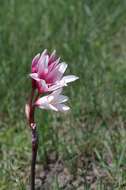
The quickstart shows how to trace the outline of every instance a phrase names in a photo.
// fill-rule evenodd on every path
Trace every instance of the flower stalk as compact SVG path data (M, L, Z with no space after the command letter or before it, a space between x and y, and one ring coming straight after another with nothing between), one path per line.
M34 100L35 102L38 97L38 94L35 98L35 101L34 98L35 91L33 87L32 86L32 90L31 95L29 100L29 104L26 104L26 110L25 108L26 115L28 120L32 135L32 153L31 168L31 185L30 189L33 190L35 190L35 174L36 172L35 173L36 160L37 156L38 144L38 138L37 129L34 116L35 115L35 111Z
M35 122L32 126L31 131L32 129L32 154L31 169L31 190L35 190L35 169L36 161L38 146L38 136L36 126Z

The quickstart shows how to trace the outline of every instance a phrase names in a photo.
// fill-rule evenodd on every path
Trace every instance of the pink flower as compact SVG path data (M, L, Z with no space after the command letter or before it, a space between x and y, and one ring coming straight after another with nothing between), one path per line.
M56 55L56 51L53 51L52 54L49 54L46 49L42 52L42 54L38 54L34 57L32 61L31 72L30 77L31 77L35 88L38 88L39 93L48 92L53 91L64 86L67 86L67 83L72 82L78 79L79 78L73 75L63 76L63 75L67 68L67 64L63 62L60 62L60 57L59 59Z
M68 111L70 108L64 104L62 104L68 100L68 97L63 95L61 95L62 89L62 88L59 89L53 92L49 95L39 98L35 103L35 107L36 106L42 109L49 109L51 110L64 112Z

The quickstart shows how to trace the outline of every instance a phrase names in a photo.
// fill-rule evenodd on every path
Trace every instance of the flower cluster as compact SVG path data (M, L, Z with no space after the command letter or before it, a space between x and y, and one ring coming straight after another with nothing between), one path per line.
M48 109L56 111L66 112L70 109L67 105L63 104L68 100L68 97L61 94L63 89L63 87L68 85L68 83L72 82L78 79L79 78L73 75L63 76L67 68L67 64L63 62L60 62L60 57L59 59L56 55L56 51L53 51L51 55L47 50L45 50L40 54L38 54L33 58L31 68L31 73L29 74L32 80L32 90L31 95L28 102L25 107L25 113L30 127L32 132L32 149L31 180L31 189L35 189L35 168L36 160L38 145L38 137L36 124L35 119L35 108L37 107L43 109ZM43 94L47 94L43 96L42 97Z
M73 75L63 76L67 68L67 64L63 62L60 62L60 58L56 56L56 51L53 51L51 55L47 50L45 50L40 54L38 54L34 57L32 61L30 77L32 78L32 87L33 91L37 90L38 91L38 95L33 105L43 109L50 109L56 111L60 111L64 112L70 109L69 108L69 107L64 104L68 99L68 97L63 95L61 95L63 88L63 87L68 85L68 83L72 82L78 79L79 78ZM41 97L40 96L45 93L48 94L48 95Z

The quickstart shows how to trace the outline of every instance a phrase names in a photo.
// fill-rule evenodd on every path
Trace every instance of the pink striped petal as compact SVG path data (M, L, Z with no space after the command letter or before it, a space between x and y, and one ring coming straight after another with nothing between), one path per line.
M60 80L64 73L67 67L67 64L63 62L59 64L54 68L56 69L54 69L50 72L49 73L47 76L47 81L52 82L56 82L54 81Z
M57 59L49 65L49 72L50 72L54 69L55 69L58 64L60 60L60 58Z
M38 75L41 77L43 73L48 72L48 59L49 59L48 55L44 55L40 57L38 64Z
M38 61L40 57L40 53L39 53L33 58L31 68L32 72L36 72L37 71L37 67Z

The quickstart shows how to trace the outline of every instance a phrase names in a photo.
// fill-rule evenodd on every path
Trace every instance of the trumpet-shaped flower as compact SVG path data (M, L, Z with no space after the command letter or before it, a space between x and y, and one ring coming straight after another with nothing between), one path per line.
M60 57L59 59L56 55L56 51L53 51L52 54L49 54L46 49L42 52L42 54L38 54L34 57L32 61L31 72L30 76L33 80L33 81L35 88L38 88L39 93L48 92L53 91L64 86L67 86L67 83L72 82L78 79L79 78L73 75L63 76L63 75L67 68L67 64L63 62L60 62Z
M69 99L67 98L69 97L62 95L61 96L62 88L61 88L57 90L52 92L52 93L46 96L40 98L35 102L35 106L36 106L42 109L49 109L51 110L64 112L68 111L70 108L63 103L65 102Z

